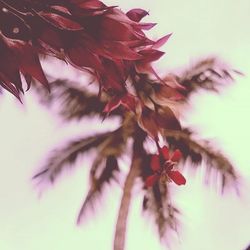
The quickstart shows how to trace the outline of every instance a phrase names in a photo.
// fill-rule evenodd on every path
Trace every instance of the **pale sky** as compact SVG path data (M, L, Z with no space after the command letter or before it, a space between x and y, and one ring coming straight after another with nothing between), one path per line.
M136 7L141 7L150 11L150 16L145 20L159 23L150 34L155 38L173 31L173 35L167 45L162 48L167 54L157 65L159 71L187 65L196 59L208 55L219 55L232 65L246 74L245 78L238 78L236 83L230 86L219 96L211 94L202 94L192 98L192 109L185 114L186 121L198 128L204 138L210 138L218 142L243 176L242 197L240 198L230 192L221 197L212 186L205 186L200 174L193 176L187 171L185 172L188 182L185 187L177 187L172 198L183 212L182 220L183 226L178 239L173 238L172 250L243 250L250 242L250 161L248 152L250 137L249 99L250 91L250 32L249 28L250 18L250 0L213 0L169 1L165 0L151 1L142 0L121 2L113 0L104 2L119 5L126 10ZM89 129L99 121L85 122L65 127L44 108L38 105L31 93L25 95L25 105L21 106L14 98L7 94L0 99L1 128L0 133L0 167L1 171L0 180L0 250L66 250L73 249L108 250L112 249L114 227L119 203L120 188L107 188L107 196L99 206L95 214L91 211L84 225L77 227L75 221L79 207L86 194L88 182L88 160L85 156L74 170L66 172L55 185L49 188L39 200L38 192L31 179L49 150L61 142L79 134L89 133ZM131 213L129 218L126 250L162 250L167 248L159 244L158 239L148 220L144 220L140 212L141 195L139 188L135 188ZM100 122L100 126L108 127L111 125ZM65 76L71 72L62 68ZM49 65L45 67L49 72Z

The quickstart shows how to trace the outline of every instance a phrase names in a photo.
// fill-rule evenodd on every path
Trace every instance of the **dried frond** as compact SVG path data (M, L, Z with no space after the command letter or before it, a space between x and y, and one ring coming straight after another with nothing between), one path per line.
M107 101L105 98L101 98L94 94L93 94L83 87L78 84L67 80L59 79L50 83L51 91L49 94L46 90L37 84L35 89L38 94L40 102L45 106L50 107L55 103L58 109L58 114L64 119L68 121L75 120L80 120L85 117L88 117L94 115L101 115L103 112ZM109 114L109 116L113 116L122 115L122 114L118 108Z
M79 120L84 117L88 117L92 115L100 115L102 112L106 103L100 100L98 96L89 92L89 91L75 83L67 80L58 79L50 83L51 91L50 93L37 84L35 89L39 97L40 102L50 108L54 104L56 104L58 109L58 113L63 119L68 120ZM112 111L112 116L114 113Z
M153 217L157 228L160 239L167 242L169 235L167 234L175 232L178 233L179 222L179 218L180 213L178 209L173 206L170 200L170 194L167 186L159 183L150 188L147 189L143 200L143 204L142 209L145 214Z
M90 188L78 214L77 223L80 223L83 215L88 207L92 207L93 208L95 204L95 202L102 194L104 190L104 186L105 184L109 184L112 179L115 179L115 172L119 172L119 168L117 159L115 156L111 155L105 159L101 158L97 158L98 160L93 164L92 169L93 171L90 172ZM100 170L101 167L101 171L96 171L97 169Z
M187 89L181 94L188 96L199 89L203 89L216 92L217 93L220 91L221 87L224 87L224 85L234 81L234 76L242 73L238 71L233 69L215 57L211 57L200 61L177 77L177 81Z
M54 182L65 166L70 166L74 164L79 156L91 149L96 147L102 143L112 132L109 132L101 134L85 138L74 140L66 144L63 148L54 150L42 168L43 169L32 178L42 178L40 177L47 179L51 182Z
M238 176L234 167L227 157L219 151L212 145L207 141L194 139L194 133L193 133L186 129L181 131L166 131L165 133L166 139L170 146L171 147L180 149L185 159L190 158L194 164L199 164L203 160L205 161L208 170L206 175L209 179L209 174L216 173L216 175L220 176L221 180L220 185L221 190L223 191L225 187L229 187L234 186L237 191L237 186Z
M122 132L126 131L121 127L115 131L111 134L101 143L100 143L96 149L97 151L97 156L92 165L90 172L90 187L86 198L80 210L78 217L77 222L80 223L81 218L84 213L88 207L93 207L96 201L102 194L103 190L103 186L107 183L109 183L112 179L116 179L114 173L119 171L118 160L116 159L123 154L126 144L128 137Z

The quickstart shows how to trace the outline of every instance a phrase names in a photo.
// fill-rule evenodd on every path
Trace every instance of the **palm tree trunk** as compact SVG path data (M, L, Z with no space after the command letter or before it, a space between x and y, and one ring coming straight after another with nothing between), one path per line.
M123 193L121 200L118 217L117 220L114 241L113 250L124 250L125 244L126 235L127 221L129 210L132 194L132 189L136 178L139 174L140 168L139 168L141 160L140 153L143 148L143 142L144 138L142 135L136 134L135 136L133 148L133 153L131 165L130 169L124 184Z

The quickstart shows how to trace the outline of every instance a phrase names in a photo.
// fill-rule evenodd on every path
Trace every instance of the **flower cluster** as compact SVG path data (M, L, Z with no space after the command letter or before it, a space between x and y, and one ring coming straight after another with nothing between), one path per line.
M185 185L186 181L185 177L178 171L173 169L174 168L182 157L181 153L178 149L173 152L173 154L170 154L168 148L165 146L161 147L163 148L159 148L159 154L156 154L152 156L151 161L151 168L154 173L148 177L147 178L145 183L147 187L151 187L152 186L159 181L162 183L168 182L172 181L178 185Z

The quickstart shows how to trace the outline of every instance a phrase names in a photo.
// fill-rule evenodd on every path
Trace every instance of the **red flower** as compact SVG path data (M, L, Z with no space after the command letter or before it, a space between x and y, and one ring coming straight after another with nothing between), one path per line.
M178 171L177 170L173 170L174 166L178 163L182 156L181 152L178 149L174 151L172 155L170 156L168 148L165 146L161 148L160 147L159 154L152 155L151 162L151 169L153 170L154 174L150 176L146 179L146 186L149 187L153 186L157 181L165 182L168 181L172 181L176 183L178 185L185 185L186 181L185 177Z

